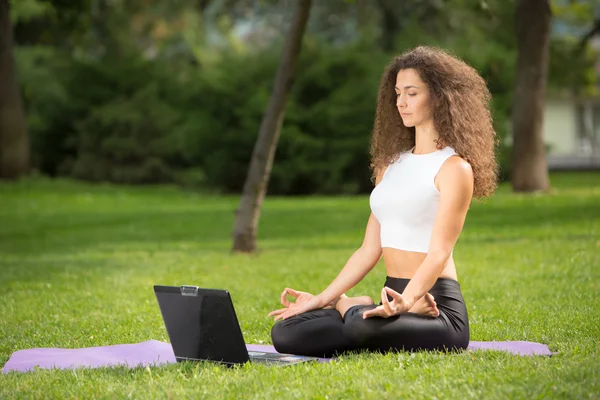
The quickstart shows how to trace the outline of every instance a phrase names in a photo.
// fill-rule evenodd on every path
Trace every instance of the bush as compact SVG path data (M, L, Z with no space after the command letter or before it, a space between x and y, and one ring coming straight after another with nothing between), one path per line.
M182 154L183 142L179 128L182 118L180 111L170 103L167 94L177 91L177 83L159 63L152 63L132 54L116 59L88 62L64 59L58 62L64 53L45 51L39 48L30 48L20 53L20 63L23 68L23 83L36 167L43 172L52 175L64 175L86 180L125 183L149 183L172 182L178 170L189 167ZM42 66L36 70L35 65Z
M368 143L374 115L378 83L384 61L376 62L366 49L355 47L336 48L321 46L304 46L296 77L289 99L269 185L269 192L273 194L358 193L371 187L368 163ZM181 106L189 111L192 103L196 108L194 113L186 118L185 151L187 161L200 167L206 172L206 183L225 192L238 192L242 189L262 118L268 102L279 57L279 52L270 51L264 54L226 54L213 69L200 71L186 87L193 86L192 93Z
M177 125L181 117L179 112L161 99L156 83L151 83L128 96L123 95L95 108L87 115L75 124L76 132L74 147L77 148L77 156L72 163L64 164L64 172L77 178L124 183L153 183L173 181L173 166L177 165L180 159L181 145L178 135Z
M36 167L45 173L65 175L87 180L126 183L147 183L170 182L222 192L239 193L242 189L259 129L269 98L281 51L280 45L256 52L232 47L214 55L209 63L194 65L179 60L159 59L149 61L132 52L98 60L75 60L56 50L40 47L20 48L17 59L24 91ZM371 43L360 42L337 47L306 36L289 100L269 184L270 194L343 194L366 193L371 189L368 148L374 117L379 79L390 57ZM501 143L507 134L513 87L515 50L501 43L484 44L484 36L472 43L465 40L447 43L429 38L430 44L451 48L481 73L493 94L494 123ZM501 144L499 155L502 179L508 176L509 148Z
M65 81L71 71L69 60L59 51L49 46L23 46L17 48L15 56L27 119L32 151L32 161L36 169L46 174L53 175L58 174L58 167L63 160L70 156L75 156L75 152L66 147L65 140L72 129L69 111L71 103Z

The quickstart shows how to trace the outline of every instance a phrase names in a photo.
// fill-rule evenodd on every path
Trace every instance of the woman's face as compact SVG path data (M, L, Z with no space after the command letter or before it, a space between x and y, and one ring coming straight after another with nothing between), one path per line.
M395 86L396 96L396 105L405 126L410 127L418 126L428 122L432 119L432 110L429 90L427 86L421 79L418 73L415 69L405 69L398 72Z

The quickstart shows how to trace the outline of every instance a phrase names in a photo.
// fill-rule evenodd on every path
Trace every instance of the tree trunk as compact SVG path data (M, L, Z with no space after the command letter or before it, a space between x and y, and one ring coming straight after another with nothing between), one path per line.
M300 52L302 39L309 14L311 4L311 0L298 0L291 27L287 35L280 64L276 75L273 89L267 109L262 120L257 140L255 144L239 207L236 213L236 218L233 236L233 243L232 252L252 252L256 250L256 240L261 207L266 192L285 112L285 108L288 96L292 83L295 68Z
M25 117L17 80L13 54L13 39L8 0L0 0L0 179L15 179L28 172L30 167L30 148Z
M549 181L542 127L548 70L551 12L549 0L518 0L516 12L516 23L518 47L516 78L513 106L513 143L511 181L514 191L529 192L545 190L549 189Z

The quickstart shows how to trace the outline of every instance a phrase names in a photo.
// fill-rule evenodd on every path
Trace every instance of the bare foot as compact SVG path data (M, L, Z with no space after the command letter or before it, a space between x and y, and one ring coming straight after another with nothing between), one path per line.
M439 311L433 296L429 293L426 293L422 298L417 301L409 311L409 312L433 317L439 317Z
M340 297L334 300L326 306L322 308L324 309L335 309L340 299L347 299L348 297L344 292Z
M373 300L368 296L361 296L357 297L344 297L339 299L335 307L343 318L348 309L354 306L359 305L370 305L374 304Z

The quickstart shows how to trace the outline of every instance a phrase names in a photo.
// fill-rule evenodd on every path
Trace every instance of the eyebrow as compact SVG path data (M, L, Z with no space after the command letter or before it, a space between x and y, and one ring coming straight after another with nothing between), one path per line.
M414 88L417 89L420 87L410 85L409 86L405 86L404 89ZM399 88L395 86L396 91L397 90L402 90L400 89Z

